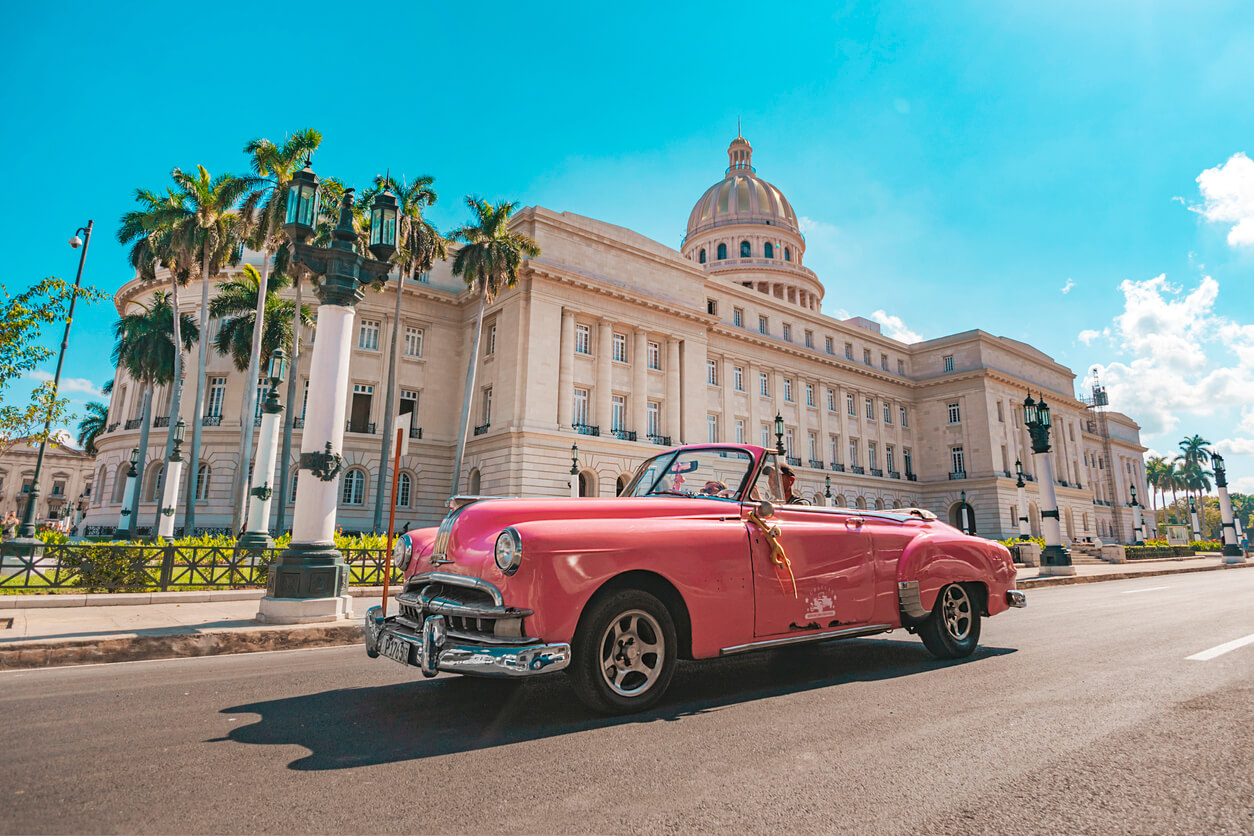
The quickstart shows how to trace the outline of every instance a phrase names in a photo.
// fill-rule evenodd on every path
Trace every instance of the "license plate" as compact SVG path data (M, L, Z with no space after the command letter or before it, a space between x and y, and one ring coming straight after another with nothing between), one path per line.
M403 664L409 664L410 644L388 633L383 633L379 636L378 649L380 654Z

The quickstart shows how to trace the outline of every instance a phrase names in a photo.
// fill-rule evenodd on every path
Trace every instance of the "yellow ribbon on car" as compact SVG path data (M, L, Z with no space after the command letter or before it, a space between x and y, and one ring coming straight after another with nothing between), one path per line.
M776 567L777 578L780 582L782 591L787 593L787 586L780 570L787 572L788 580L791 584L794 598L798 597L797 587L789 559L780 540L781 531L777 526L770 526L757 515L755 511L750 511L747 516L748 521L759 529L767 539L771 549L770 559Z

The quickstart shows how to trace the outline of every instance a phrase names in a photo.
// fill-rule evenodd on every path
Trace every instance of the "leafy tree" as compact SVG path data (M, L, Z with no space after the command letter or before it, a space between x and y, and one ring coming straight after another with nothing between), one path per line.
M36 368L39 363L53 355L54 349L38 344L44 326L65 318L75 291L73 286L55 277L49 277L13 297L4 285L0 284L0 393L17 377ZM106 299L106 295L93 288L79 287L78 296L89 303Z
M524 258L536 258L540 253L540 247L531 237L509 230L509 219L517 207L517 202L500 202L494 205L469 195L464 200L475 216L473 221L454 230L449 237L462 245L454 257L452 273L465 279L467 287L479 293L480 301L469 360L453 475L453 493L457 492L460 484L461 468L468 429L470 407L477 367L479 346L485 309L503 289L516 287L518 272Z
M262 277L253 265L245 265L240 274L218 285L218 291L210 305L210 316L224 320L213 343L219 354L230 356L236 369L242 372L252 367L252 353L255 347L259 353L259 368L268 364L270 357L277 348L289 349L293 336L292 317L297 304L280 296L279 292L290 284L286 275L276 272L269 277L264 305L257 304ZM302 306L299 317L300 324L311 327L313 320L308 306ZM259 308L264 311L261 327L256 327L256 312Z
M78 424L77 441L86 453L92 456L97 455L96 440L104 431L107 425L108 405L98 402L89 402L85 408L86 414Z
M75 416L68 412L68 401L55 395L51 381L46 381L33 389L28 403L0 406L0 457L4 456L17 444L24 441L35 446L46 440L52 446L59 446L63 441L51 427L58 426L73 420Z

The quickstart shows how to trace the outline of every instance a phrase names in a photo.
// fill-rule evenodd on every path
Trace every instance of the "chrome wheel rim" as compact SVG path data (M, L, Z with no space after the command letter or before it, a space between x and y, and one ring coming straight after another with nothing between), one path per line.
M954 640L960 641L966 639L971 630L973 621L971 602L970 598L962 586L954 584L946 588L942 597L941 614L948 633Z
M655 617L642 610L631 610L618 615L606 629L600 643L601 674L606 684L614 693L626 697L640 696L651 688L660 676L665 660L665 649L662 629Z

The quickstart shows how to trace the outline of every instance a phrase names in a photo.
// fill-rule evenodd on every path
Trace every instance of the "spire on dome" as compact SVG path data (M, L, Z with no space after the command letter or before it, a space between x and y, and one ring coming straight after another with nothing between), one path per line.
M752 147L748 140L741 135L740 122L738 117L738 135L731 143L728 149L729 163L726 173L730 174L734 171L746 171L751 172L755 171L751 163Z

